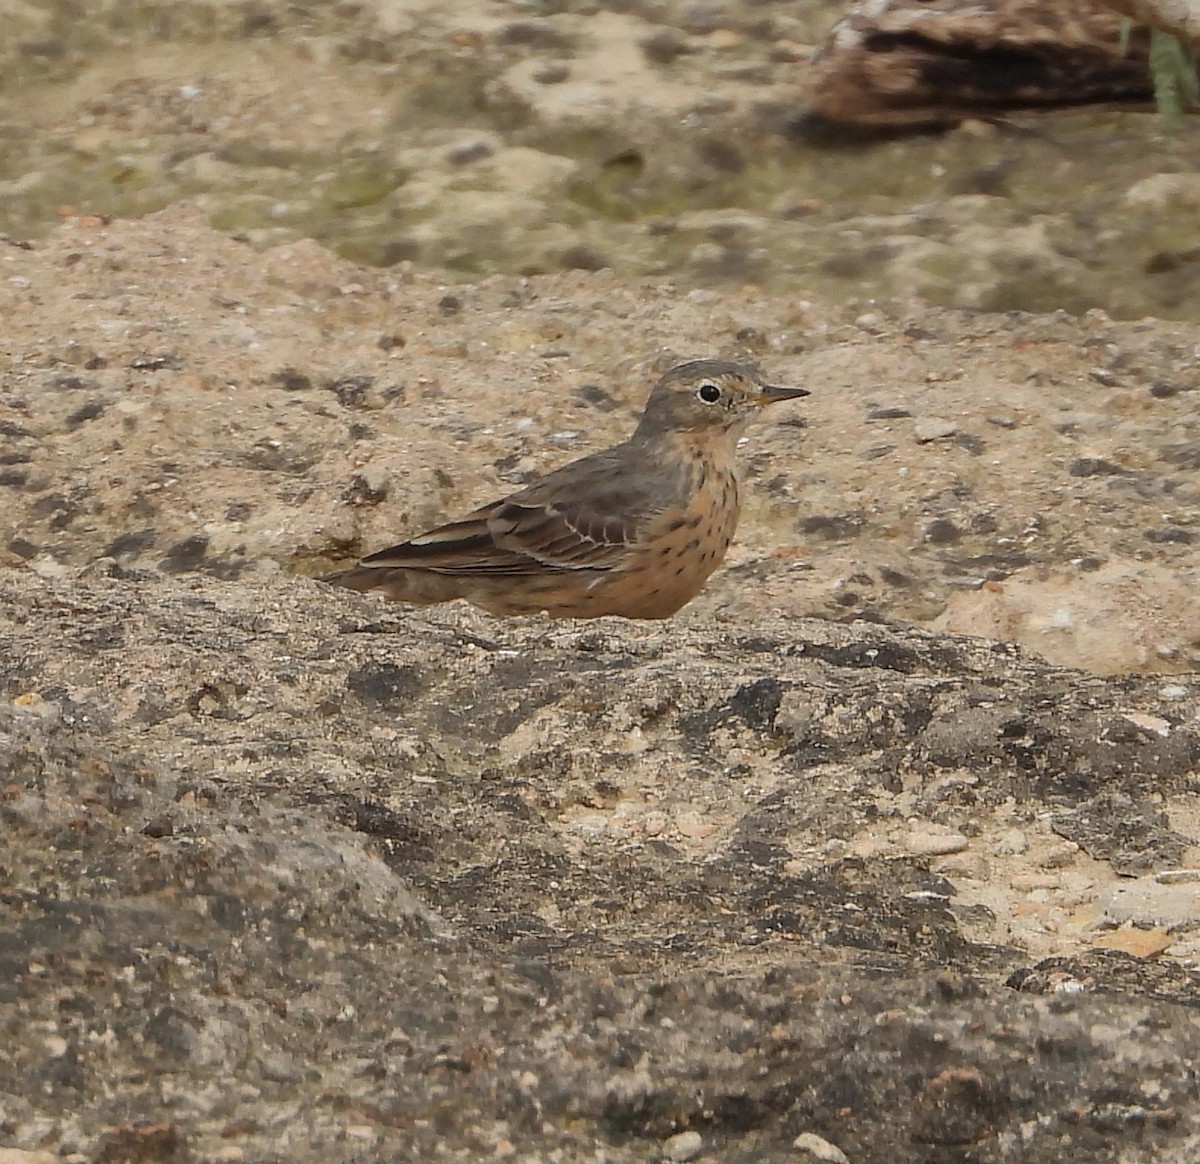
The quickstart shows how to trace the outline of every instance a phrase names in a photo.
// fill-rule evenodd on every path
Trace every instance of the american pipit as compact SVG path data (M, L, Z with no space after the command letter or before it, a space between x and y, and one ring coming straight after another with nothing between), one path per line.
M403 543L367 556L357 566L328 576L323 580L361 591L377 590L392 599L422 605L461 598L498 615L545 613L555 617L666 618L694 597L725 556L739 519L740 495L735 460L736 444L752 418L767 404L808 396L806 389L768 386L750 366L719 360L698 360L673 367L655 384L637 428L627 441L554 470L507 497Z

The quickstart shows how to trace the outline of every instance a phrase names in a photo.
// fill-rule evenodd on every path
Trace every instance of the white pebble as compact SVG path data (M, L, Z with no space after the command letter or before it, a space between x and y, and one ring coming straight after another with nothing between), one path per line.
M849 1164L849 1159L843 1151L835 1145L814 1133L802 1133L793 1142L793 1147L807 1154L814 1159L832 1164Z
M952 436L959 430L955 422L940 417L925 417L915 420L913 430L915 439L920 443L926 443Z
M967 848L970 840L964 835L955 833L940 833L912 832L904 838L904 846L907 851L915 855L926 855L930 856L943 855L959 852Z
M1028 850L1029 844L1026 834L1019 829L1009 829L998 838L994 847L996 853L1000 855L1018 855L1024 853Z
M692 1159L700 1153L703 1147L703 1140L700 1134L692 1129L672 1135L665 1141L663 1149L665 1158L672 1161L687 1161Z

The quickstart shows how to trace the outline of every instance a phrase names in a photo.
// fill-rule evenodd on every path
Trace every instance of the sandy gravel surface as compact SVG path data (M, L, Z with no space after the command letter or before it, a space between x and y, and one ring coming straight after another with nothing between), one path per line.
M1052 660L1101 672L1189 670L1197 661L1197 356L1190 328L1165 324L1113 324L1103 317L966 315L922 307L867 312L767 296L749 287L727 295L589 272L448 286L425 274L355 268L309 242L258 252L214 233L198 213L184 205L137 223L72 220L37 249L3 248L0 288L8 330L5 408L6 562L53 576L109 557L125 568L199 569L226 578L319 570L492 498L538 472L621 438L632 426L655 372L679 358L729 354L759 359L773 378L810 387L813 397L752 431L743 450L750 498L729 567L715 579L697 609L737 617L742 610L892 619L1020 641Z

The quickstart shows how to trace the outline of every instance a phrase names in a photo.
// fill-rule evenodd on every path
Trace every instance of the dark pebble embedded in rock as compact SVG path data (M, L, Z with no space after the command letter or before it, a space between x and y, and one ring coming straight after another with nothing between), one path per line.
M209 538L204 535L193 535L176 543L167 550L165 556L158 564L158 568L167 573L175 573L197 569L203 563L209 544Z
M987 1136L1004 1106L991 1079L975 1066L958 1066L945 1069L927 1083L913 1103L911 1117L912 1136L917 1142L945 1146L970 1144Z
M585 246L571 246L561 254L560 263L564 269L575 269L589 271L600 271L611 265L604 256Z
M589 405L600 409L606 412L611 412L618 408L619 404L610 393L598 384L592 383L585 383L578 388L575 395L579 400Z
M450 164L457 166L464 166L490 157L495 153L493 148L487 141L474 141L457 145L447 152L446 159Z
M347 408L362 408L374 384L374 377L367 375L345 377L328 383L326 387L335 394L341 404Z
M1072 462L1068 471L1071 477L1116 476L1131 475L1131 470L1106 459L1098 457L1081 457Z
M503 27L496 38L500 45L526 46L543 50L564 50L571 47L571 40L548 20L529 20L513 22Z
M69 415L65 421L65 428L69 431L74 431L87 422L98 418L105 412L108 406L108 401L98 399L87 402Z
M1160 455L1165 461L1180 468L1189 470L1200 469L1200 439L1167 446L1161 450Z
M798 527L801 533L818 536L823 539L832 541L849 539L858 536L868 525L865 515L858 513L842 513L840 514L815 514L801 520Z
M70 391L93 390L100 388L100 383L97 379L75 375L59 375L51 378L50 387L57 391Z
M925 528L924 535L927 542L936 545L947 545L957 543L963 537L963 531L951 521L943 518L932 520Z
M178 370L185 366L182 358L175 354L168 353L157 355L147 355L133 359L129 365L130 369L147 371Z
M270 378L270 382L287 391L304 391L312 388L312 381L309 376L291 367L286 367L272 374Z
M549 85L562 84L570 78L571 74L570 67L564 63L551 63L541 68L534 73L533 78L538 84Z
M140 830L142 834L157 839L173 836L175 832L174 820L169 816L164 814L156 817L147 822Z
M675 30L663 27L639 44L647 59L658 64L669 64L681 55L693 51L688 41Z
M343 501L349 504L361 506L375 506L387 498L390 487L390 472L381 466L364 466L353 473L349 484L343 494Z
M1189 545L1195 541L1195 534L1190 530L1174 526L1146 528L1143 536L1149 541L1158 544L1172 544Z
M152 528L146 528L134 531L129 531L120 535L108 543L104 548L101 556L118 558L137 555L154 545L158 535L156 530Z

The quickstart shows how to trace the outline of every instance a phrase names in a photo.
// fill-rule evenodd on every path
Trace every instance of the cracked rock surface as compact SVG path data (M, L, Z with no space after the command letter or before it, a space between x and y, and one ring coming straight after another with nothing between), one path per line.
M934 1148L1000 1161L1020 1143L1026 1159L1186 1159L1193 1146L1197 978L1188 968L1085 947L1047 960L1002 937L1003 921L902 840L915 816L986 849L997 820L1077 813L1116 796L1171 804L1193 795L1200 731L1157 694L1158 679L1092 680L984 641L764 615L746 627L687 617L664 625L499 623L471 613L401 611L306 583L96 579L52 582L10 572L0 579L0 603L15 616L3 631L3 926L4 1124L9 1141L87 1155L161 1124L175 1130L177 1150L215 1159L232 1143L249 1158L349 1159L364 1149L432 1158L450 1150L562 1159L644 1160L680 1130L696 1130L713 1159L789 1159L796 1136L816 1133L857 1159L926 1160ZM1173 719L1169 737L1134 727L1133 712Z

